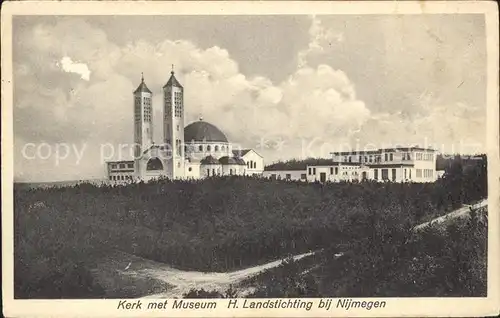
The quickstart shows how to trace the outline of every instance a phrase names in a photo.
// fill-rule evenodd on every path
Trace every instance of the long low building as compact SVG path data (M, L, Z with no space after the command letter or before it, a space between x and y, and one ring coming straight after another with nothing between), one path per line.
M436 170L436 157L435 150L426 148L414 147L409 147L405 148L400 147L396 148L391 148L366 151L338 152L333 152L331 159L306 161L301 165L290 166L276 169L269 167L264 171L264 177L276 179L313 182L317 181L321 182L360 181L367 180L401 182L435 182L438 178L438 173Z
M288 170L267 170L263 172L263 177L265 178L269 178L277 180L306 181L307 181L307 175L305 170L303 169L299 169L295 170L292 169Z

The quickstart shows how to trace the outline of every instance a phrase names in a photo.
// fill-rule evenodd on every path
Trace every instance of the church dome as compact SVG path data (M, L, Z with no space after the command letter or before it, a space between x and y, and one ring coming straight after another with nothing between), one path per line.
M209 165L216 164L220 164L220 162L215 158L211 156L208 156L203 159L202 159L200 163L203 165Z
M223 142L227 143L228 141L225 135L215 126L207 122L201 121L194 122L185 127L184 132L184 138L185 142L197 141L200 142L206 141L207 142Z
M246 164L242 158L225 156L223 158L222 156L219 160L220 163L226 165L246 165Z

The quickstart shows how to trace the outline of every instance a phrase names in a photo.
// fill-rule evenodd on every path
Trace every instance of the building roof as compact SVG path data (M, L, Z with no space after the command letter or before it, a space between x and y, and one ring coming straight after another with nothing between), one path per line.
M401 147L391 148L381 149L386 152L407 151L429 151L434 152L437 150L430 148L426 148L415 146L413 147Z
M261 155L254 150L252 149L238 149L234 150L234 148L232 151L234 156L238 157L242 157L246 155L248 152L252 151L260 157L263 158Z
M379 164L369 164L365 165L368 166L370 168L390 168L407 167L412 167L415 165L411 163L390 163L386 164L382 163L377 163Z
M244 156L245 155L250 151L253 149L239 149L237 150L232 150L233 155L240 157Z
M178 87L182 89L183 87L176 78L174 74L174 73L173 69L171 72L171 76L168 81L164 86L163 88L172 86L174 87Z
M358 162L345 162L333 161L333 160L329 162L325 162L321 163L322 162L307 164L308 168L310 165L311 167L324 166L360 166L362 165Z
M287 170L291 171L295 170L305 170L308 165L330 165L333 161L332 159L318 158L308 158L300 160L294 159L286 161L282 161L278 162L268 165L263 169L266 171L282 171Z
M143 154L145 154L153 149L166 150L166 146L155 144L154 145L154 141L152 145L151 145L147 148L143 150Z
M203 165L212 164L220 164L220 163L217 159L212 156L209 156L205 157L205 158L201 160L201 164Z
M375 150L357 151L352 151L336 152L332 152L329 154L338 155L348 155L365 154L379 154L381 153L381 149L377 149L379 150Z
M237 164L236 160L234 160L234 158L226 156L222 156L224 157L219 158L219 162L222 164Z
M207 122L200 120L201 121L194 122L185 127L184 132L184 138L185 142L197 141L202 142L223 142L227 143L228 141L225 135L215 126Z
M220 163L224 165L246 165L245 161L242 158L236 157L222 156L219 160Z
M105 163L109 164L113 164L126 163L134 163L134 160L122 160L118 161L108 161Z
M436 150L430 148L426 148L415 146L411 147L404 147L386 148L382 148L375 150L363 150L336 152L332 152L329 154L336 155L348 155L367 154L380 154L383 152L397 152L404 151L402 152L413 151L430 151L435 152Z
M245 160L240 157L234 157L235 161L236 159L237 164L242 165L246 165Z
M135 93L144 92L152 94L153 93L149 90L144 81L144 77L142 76L140 85L138 87L134 92L135 95Z

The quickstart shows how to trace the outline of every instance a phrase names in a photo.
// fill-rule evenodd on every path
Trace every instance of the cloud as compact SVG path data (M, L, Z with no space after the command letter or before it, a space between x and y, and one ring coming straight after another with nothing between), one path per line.
M302 64L312 67L323 64L341 68L356 85L357 96L363 100L370 112L369 118L350 132L350 145L367 145L430 144L445 152L454 151L471 152L473 148L477 151L486 151L485 123L485 78L484 21L481 17L470 15L456 16L452 15L440 16L373 16L360 18L356 17L313 17L310 32L312 41L308 48L301 52ZM342 34L341 41L324 41L323 33Z
M170 77L171 64L175 65L176 76L185 87L186 124L198 119L200 115L223 130L231 141L244 147L252 147L264 155L266 162L294 157L312 156L326 156L339 145L390 142L422 142L418 139L425 135L436 141L449 143L457 138L477 139L483 128L480 122L481 115L467 103L453 104L435 97L426 99L419 95L414 102L419 111L409 116L403 107L377 109L374 105L361 100L355 83L344 68L337 69L323 57L332 55L331 47L353 41L340 28L327 26L317 17L312 17L308 45L297 53L298 65L288 76L278 82L273 82L264 74L249 77L242 73L236 58L226 49L217 45L203 48L188 40L163 39L159 41L139 40L118 45L109 39L105 31L77 18L56 19L53 23L38 23L19 32L14 44L14 96L15 144L17 153L15 174L27 178L37 179L103 177L104 169L100 161L100 146L109 143L115 145L133 142L133 124L132 93L139 83L142 71L148 86L154 93L154 140L162 143L162 87ZM74 154L56 166L49 160L27 160L18 154L24 143L37 143L87 145L87 150L78 165ZM73 76L72 70L81 77Z
M343 42L344 38L343 33L334 30L330 28L324 28L322 24L321 19L314 15L310 17L311 19L311 25L309 31L310 41L306 49L302 50L298 53L298 64L299 68L306 66L310 57L324 52L326 47L331 46L333 42Z
M77 63L73 62L71 58L66 56L64 56L61 60L61 67L63 71L70 73L74 73L80 75L83 80L89 81L90 77L90 73L91 73L86 63Z
M423 111L411 117L406 116L401 111L377 113L364 123L359 131L353 135L354 139L359 140L361 145L376 141L378 147L402 145L417 145L434 148L443 153L464 153L469 154L483 152L485 143L484 118L475 108L463 103L449 104L442 104L442 101L424 94L420 99L420 107Z
M240 72L238 64L226 49L216 46L201 49L190 41L166 39L156 44L141 40L119 47L108 40L104 32L76 19L73 24L72 36L68 37L62 28L67 28L69 23L66 19L52 25L37 25L24 33L21 49L39 53L27 55L16 67L16 81L26 83L18 88L15 114L19 124L15 126L17 141L87 143L92 150L97 145L109 142L113 144L130 143L133 137L132 98L131 93L139 83L141 71L145 76L147 85L154 93L154 133L156 142L162 142L162 87L170 75L171 64L175 65L176 75L185 87L186 124L202 116L222 129L234 143L247 147L259 148L269 156L279 157L300 156L302 143L319 138L332 141L344 136L367 119L370 114L363 102L356 99L354 86L343 72L324 64L313 68L306 66L298 68L283 81L276 84L264 76L247 77ZM46 69L37 66L49 63L55 59L60 62L64 70L79 73L85 79L87 70L93 69L93 77L83 82L59 73L56 67ZM99 151L93 151L92 157L87 157L85 162L93 162L80 170L82 174L96 175L103 172L95 155ZM76 63L68 56L74 56L87 63ZM85 51L73 50L73 47L84 47ZM33 121L35 125L24 125L27 120ZM60 40L63 35L72 45ZM281 142L282 148L276 149L277 141ZM318 37L312 34L312 41L316 41ZM37 36L43 37L44 41L36 40Z

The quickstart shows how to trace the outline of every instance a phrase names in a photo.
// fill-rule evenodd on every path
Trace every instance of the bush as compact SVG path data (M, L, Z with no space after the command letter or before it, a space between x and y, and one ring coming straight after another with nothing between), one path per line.
M286 258L277 269L268 272L259 276L259 285L254 292L247 296L250 298L282 298L320 297L317 284L313 277L307 274L303 274L298 263L291 258Z
M196 290L198 289L192 289L187 293L183 294L183 298L200 298L204 299L213 298L224 298L224 296L220 293L216 291L207 291L202 288L203 289Z
M223 293L221 293L215 290L209 291L204 290L203 288L201 289L192 289L188 292L184 294L183 293L183 298L238 298L238 293L236 289L235 290L231 284L228 289Z

